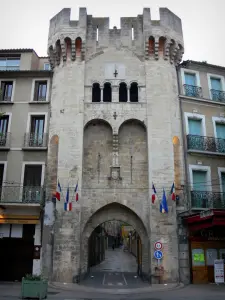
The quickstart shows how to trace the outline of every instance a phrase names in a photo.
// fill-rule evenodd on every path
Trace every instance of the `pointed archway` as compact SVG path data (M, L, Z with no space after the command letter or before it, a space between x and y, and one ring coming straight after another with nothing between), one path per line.
M85 275L88 271L88 245L89 239L92 233L95 229L97 227L103 223L114 220L118 220L131 225L136 231L140 237L141 243L141 252L138 261L140 269L140 274L149 274L150 264L149 234L148 233L146 227L139 216L132 210L126 206L118 203L114 202L104 206L95 212L89 219L85 225L82 232L81 241L81 273Z

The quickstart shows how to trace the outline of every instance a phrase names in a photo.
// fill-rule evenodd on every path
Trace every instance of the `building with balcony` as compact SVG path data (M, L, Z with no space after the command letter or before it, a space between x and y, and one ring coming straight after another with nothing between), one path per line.
M39 57L33 49L10 49L6 50L0 50L0 238L0 242L1 256L5 258L1 262L4 271L0 275L0 280L20 280L26 273L40 273L40 267L41 232L43 212L43 208L45 199L45 174L47 154L49 108L52 71L51 73L48 57Z
M182 236L189 236L190 256L191 279L195 283L199 283L214 282L214 275L213 271L215 259L225 258L225 163L225 67L218 66L207 64L206 62L184 61L178 66L178 75L179 91L181 114L183 133L184 155L184 162L186 173L185 187L188 212L180 214L184 216L183 221L187 230Z

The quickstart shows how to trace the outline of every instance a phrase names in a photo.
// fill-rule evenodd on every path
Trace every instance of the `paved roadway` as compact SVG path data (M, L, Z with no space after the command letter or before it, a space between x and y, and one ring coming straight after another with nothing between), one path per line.
M48 300L109 300L113 299L120 300L182 300L225 300L225 285L191 285L174 290L155 291L150 288L148 292L134 292L136 288L145 288L150 286L135 275L137 266L135 258L130 253L121 251L120 249L113 250L108 250L106 253L106 260L92 269L90 275L80 284L84 287L80 290L74 285L74 290L64 290L49 288L48 295ZM10 300L19 299L20 295L21 283L0 283L0 300ZM121 289L125 290L127 294L122 294ZM116 292L110 293L109 289L114 291ZM87 289L92 287L92 291Z

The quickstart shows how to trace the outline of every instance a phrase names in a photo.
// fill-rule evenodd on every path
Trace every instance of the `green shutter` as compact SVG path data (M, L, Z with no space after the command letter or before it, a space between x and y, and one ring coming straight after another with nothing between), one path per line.
M190 119L190 118L188 119L189 133L191 135L197 135L202 136L202 121L200 120Z

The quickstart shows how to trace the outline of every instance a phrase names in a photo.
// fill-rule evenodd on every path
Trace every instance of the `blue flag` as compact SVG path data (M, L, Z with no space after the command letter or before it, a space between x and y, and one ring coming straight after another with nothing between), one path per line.
M162 201L160 203L160 212L163 213L168 213L168 208L166 196L165 190L163 188L163 194Z

